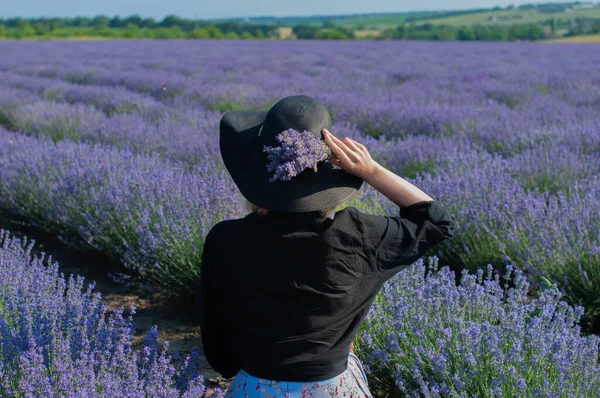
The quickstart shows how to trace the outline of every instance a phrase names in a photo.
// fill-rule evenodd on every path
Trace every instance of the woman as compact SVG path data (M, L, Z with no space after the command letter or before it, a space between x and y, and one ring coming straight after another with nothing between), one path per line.
M443 206L418 188L375 162L362 144L348 138L340 140L327 131L331 123L329 112L318 101L306 96L293 96L282 99L268 111L230 111L223 116L220 127L220 148L224 163L241 193L252 205L253 212L240 219L221 221L207 233L202 257L199 305L202 340L205 355L209 364L226 378L235 377L226 393L226 397L371 397L361 362L350 350L358 328L384 282L413 263L429 250L453 235L455 226L454 219ZM272 182L264 147L277 147L277 134L290 129L310 132L324 140L335 156L318 165L317 171L307 170L286 181ZM399 217L388 217L364 214L351 206L334 213L336 207L356 194L364 180L399 206Z

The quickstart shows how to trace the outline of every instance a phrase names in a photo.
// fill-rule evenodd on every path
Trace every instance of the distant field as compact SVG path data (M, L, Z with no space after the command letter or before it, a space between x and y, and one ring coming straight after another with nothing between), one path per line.
M449 17L418 21L417 23L422 23L429 22L433 24L459 25L490 24L498 25L507 24L537 22L549 19L553 17L562 19L589 18L600 18L600 7L584 10L575 10L567 12L557 13L541 13L537 10L508 10L492 11L476 13L467 13ZM363 25L367 28L375 28L382 29L395 26L405 22L410 15L402 14L379 16L333 20L338 25L348 27Z
M376 36L380 34L381 32L382 31L375 29L371 29L373 30L357 30L354 32L357 38L364 38L370 36Z
M397 14L399 15L377 16L367 17L363 17L352 19L341 19L332 21L337 25L350 28L358 26L363 25L367 28L385 28L392 27L396 26L405 22L407 15Z
M278 29L279 35L281 39L285 39L289 38L293 36L295 37L295 35L293 35L292 28L290 27L282 27Z
M494 11L470 14L460 15L451 17L428 20L433 24L460 25L487 24L501 25L506 24L511 25L515 23L533 23L543 21L555 17L559 19L592 18L600 18L600 7L595 9L579 10L574 10L569 12L557 13L541 13L537 10L510 10Z
M553 40L553 42L568 43L600 43L600 34L596 34L594 35L585 35L579 36L569 37Z

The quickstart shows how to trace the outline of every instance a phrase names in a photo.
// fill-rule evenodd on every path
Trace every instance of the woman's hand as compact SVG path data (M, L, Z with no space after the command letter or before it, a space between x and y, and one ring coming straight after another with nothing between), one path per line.
M374 161L365 147L361 144L349 138L345 138L341 141L324 129L323 133L326 143L331 149L336 158L329 161L333 164L362 179L393 202L399 206L407 206L424 201L433 201L433 199L417 187Z
M335 156L335 158L328 160L333 164L354 175L363 179L363 180L374 173L380 167L378 163L373 160L365 146L347 137L340 141L327 130L323 128L322 132L326 142Z

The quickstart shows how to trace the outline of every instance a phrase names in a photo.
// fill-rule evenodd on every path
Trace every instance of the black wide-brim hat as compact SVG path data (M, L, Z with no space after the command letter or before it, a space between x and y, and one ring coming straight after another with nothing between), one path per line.
M264 209L283 212L307 212L332 209L353 197L361 187L363 180L326 161L318 163L318 171L308 168L289 180L269 182L274 173L267 170L269 160L263 146L277 147L281 144L275 138L280 133L291 128L300 132L307 130L323 141L322 130L331 128L330 114L322 104L309 96L299 95L287 97L279 101L268 111L230 111L224 114L220 123L220 150L225 165L235 183L244 197L253 204Z

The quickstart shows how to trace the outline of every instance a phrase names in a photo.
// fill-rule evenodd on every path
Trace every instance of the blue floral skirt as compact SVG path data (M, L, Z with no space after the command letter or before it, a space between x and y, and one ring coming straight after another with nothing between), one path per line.
M347 370L335 377L321 381L309 382L286 382L261 379L248 374L243 369L239 371L224 395L228 398L306 398L329 397L362 398L372 398L368 385L366 375L360 361L354 354L350 352Z

